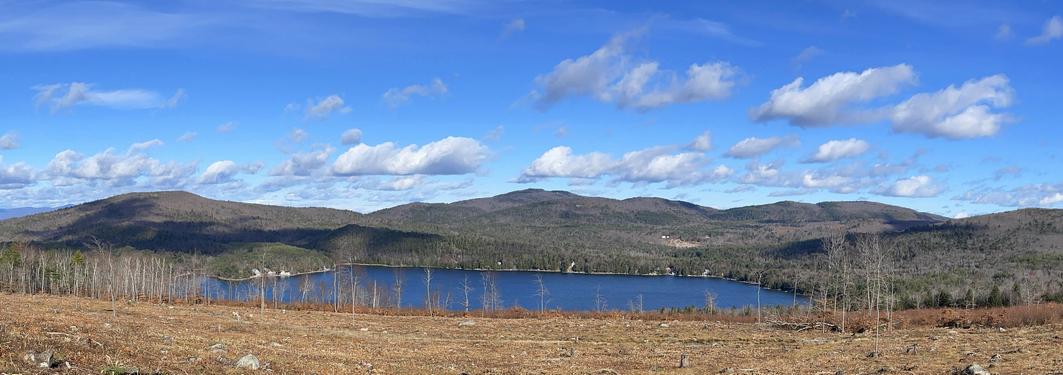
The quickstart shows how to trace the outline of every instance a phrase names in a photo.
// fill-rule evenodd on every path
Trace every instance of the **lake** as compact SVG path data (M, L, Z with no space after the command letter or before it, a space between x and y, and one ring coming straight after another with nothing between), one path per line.
M371 266L354 266L357 286L355 296L360 305L382 307L425 307L428 300L433 306L459 311L464 309L466 290L470 310L480 309L486 300L489 310L518 306L530 310L538 310L542 302L547 310L580 311L615 310L635 310L648 311L666 308L703 307L706 303L706 292L711 293L718 308L757 306L757 289L760 289L760 306L808 305L807 298L789 292L759 288L755 285L722 279L701 277L612 275L523 271L492 271L431 269L431 300L427 298L424 268ZM274 277L236 281L228 281L211 278L204 282L204 291L213 299L257 301L260 294L259 287L264 286L267 301L294 302L331 302L335 300L333 290L335 272L321 272L286 277ZM341 267L338 273L341 303L347 304L351 302L352 267Z

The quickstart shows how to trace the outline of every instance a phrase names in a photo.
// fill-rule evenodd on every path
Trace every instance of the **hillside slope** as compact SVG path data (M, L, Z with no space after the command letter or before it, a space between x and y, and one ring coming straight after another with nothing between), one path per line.
M297 208L212 200L185 192L153 192L124 194L55 211L0 221L0 241L32 241L73 245L79 245L94 238L121 246L126 245L144 249L215 252L234 242L300 242L311 236L354 222L361 214L350 211L322 208Z

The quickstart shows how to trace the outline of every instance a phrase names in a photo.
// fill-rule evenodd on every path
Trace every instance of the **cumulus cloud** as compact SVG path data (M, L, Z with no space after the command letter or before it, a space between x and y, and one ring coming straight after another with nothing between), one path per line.
M86 105L118 109L155 109L176 107L186 96L183 89L178 89L173 96L167 98L154 91L139 89L100 90L92 88L95 85L82 82L69 82L34 86L35 96L35 102L37 106L49 106L53 113L79 105Z
M438 97L444 95L448 92L448 88L442 80L438 78L434 78L429 84L415 84L400 88L390 88L382 95L382 99L391 109L395 109L407 103L413 96L432 97Z
M999 41L1010 40L1014 33L1010 25L1005 23L1006 24L1001 24L998 28L994 38Z
M373 146L362 144L355 145L339 156L331 168L334 174L343 176L364 175L412 175L416 174L433 175L448 175L463 174L475 172L490 155L488 148L473 139L461 137L448 137L422 146L412 145L400 147L392 142L388 142Z
M338 95L330 95L322 99L316 101L308 99L306 107L305 116L311 119L324 119L335 113L348 113L352 110L344 104L344 100Z
M17 134L13 132L8 132L0 136L0 149L5 150L9 150L16 149L20 147L20 143L19 138Z
M120 153L111 148L99 153L87 156L70 149L57 153L48 164L46 172L55 185L68 185L83 181L103 182L112 186L133 185L143 178L153 183L164 183L171 187L177 181L194 173L194 164L182 164L174 162L164 162L146 155L148 150L162 145L162 141L156 139L144 142L132 144L126 153Z
M4 165L0 156L0 190L4 190L19 189L33 184L33 171L31 167L21 162L10 165Z
M903 197L934 197L940 194L944 189L944 187L935 183L931 177L924 175L921 175L897 180L891 185L879 191L879 194L890 196Z
M538 89L532 92L531 97L540 109L545 109L566 98L577 96L588 96L603 102L614 103L619 107L640 110L648 110L674 104L726 98L731 95L739 69L726 62L710 62L690 65L682 78L672 72L660 70L658 61L647 61L635 62L636 58L628 52L628 45L639 32L616 35L606 44L590 54L573 59L566 59L557 64L551 72L539 76L535 79Z
M904 64L894 66L873 68L858 72L840 72L819 79L807 87L802 87L804 79L799 77L792 82L772 91L769 101L751 110L750 114L753 119L760 122L781 119L787 120L790 124L802 127L815 127L828 126L841 123L862 123L872 121L880 117L873 110L861 109L856 105L897 93L902 87L916 83L916 76L911 66Z
M730 148L726 153L727 156L746 159L760 156L780 147L794 146L799 144L799 140L795 137L789 136L787 137L773 137L763 138L751 137L741 140Z
M1029 45L1042 45L1063 37L1063 18L1057 15L1052 17L1044 23L1042 30L1042 33L1036 36L1027 39L1026 44Z
M518 180L522 182L531 182L541 178L556 177L581 178L598 178L615 166L615 161L607 153L594 152L582 155L575 155L570 147L564 146L557 146L547 151L534 161L523 172Z
M344 145L353 145L358 144L362 142L362 138L363 132L359 129L354 128L344 131L341 135L341 143Z
M244 173L249 174L255 174L262 166L258 164L250 164L242 165L230 160L217 161L209 165L199 179L200 183L205 185L220 184L234 181L234 177L238 174Z
M331 146L324 146L317 150L306 152L292 154L292 156L273 169L269 174L273 176L309 176L326 165L330 156L334 150Z
M815 153L805 160L812 163L835 161L840 159L855 157L861 155L867 151L870 147L869 142L853 138L845 140L831 140L819 146Z
M712 140L710 132L706 131L696 137L687 147L688 149L696 151L705 152L711 150L712 146Z
M179 142L190 142L195 139L198 135L198 133L193 131L191 131L183 134L177 138L178 143Z
M677 152L677 146L659 146L625 153L621 158L616 159L606 153L594 152L583 154L574 154L572 148L565 146L558 146L547 151L534 161L522 173L516 181L524 183L537 181L546 178L595 179L608 175L619 181L635 183L665 183L669 186L685 185L717 180L728 177L734 172L730 168L720 165L710 171L706 168L710 160L699 152Z
M1011 105L1014 93L1005 75L995 75L977 80L966 81L961 87L950 86L935 93L920 93L894 107L891 114L893 131L900 132L918 133L931 137L941 137L955 139L961 139L990 136L998 132L1002 124L1010 120L1008 114L992 112L996 109L1005 108Z

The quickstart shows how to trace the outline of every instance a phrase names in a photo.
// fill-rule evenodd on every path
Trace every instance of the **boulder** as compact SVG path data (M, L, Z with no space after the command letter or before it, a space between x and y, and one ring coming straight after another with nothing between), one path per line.
M963 370L962 374L967 375L991 375L991 373L981 366L976 363L970 365Z
M236 368L246 369L253 370L258 370L260 367L260 362L258 358L252 354L248 354L238 360L235 365Z
M473 326L476 324L475 321L471 320L463 320L457 325L460 327Z
M59 365L59 361L56 359L51 350L44 350L46 351L38 352L30 351L23 356L23 360L38 368L52 368Z

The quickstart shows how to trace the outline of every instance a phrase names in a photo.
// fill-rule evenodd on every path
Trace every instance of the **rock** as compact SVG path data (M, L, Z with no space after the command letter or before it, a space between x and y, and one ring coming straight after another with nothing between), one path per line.
M689 367L689 365L688 356L684 353L680 355L680 358L678 366L680 368L685 368Z
M225 352L226 350L226 345L222 343L215 343L209 347L210 352L214 353Z
M721 374L733 374L735 373L735 369L733 368L728 367L728 368L721 369L718 373Z
M236 362L235 367L244 369L257 370L260 368L260 362L258 358L251 354L248 354L241 358Z
M967 375L991 375L991 373L978 364L976 363L970 365L963 370L962 374Z
M475 321L471 320L463 320L457 325L460 327L473 326L476 324Z
M174 340L172 336L164 336L163 335L162 340L165 345L172 345L174 344Z
M917 344L913 344L905 349L905 353L908 354L912 354L916 353L917 349Z
M872 351L867 354L867 358L875 358L879 356L880 354L880 353L876 351Z
M23 360L38 368L52 368L59 365L59 361L54 356L52 350L47 350L40 352L34 352L32 351L27 353L23 356Z
M668 328L671 326L667 323L660 323L659 326L661 328Z
M1000 354L994 354L989 360L989 362L994 363L1000 361L1002 358Z

